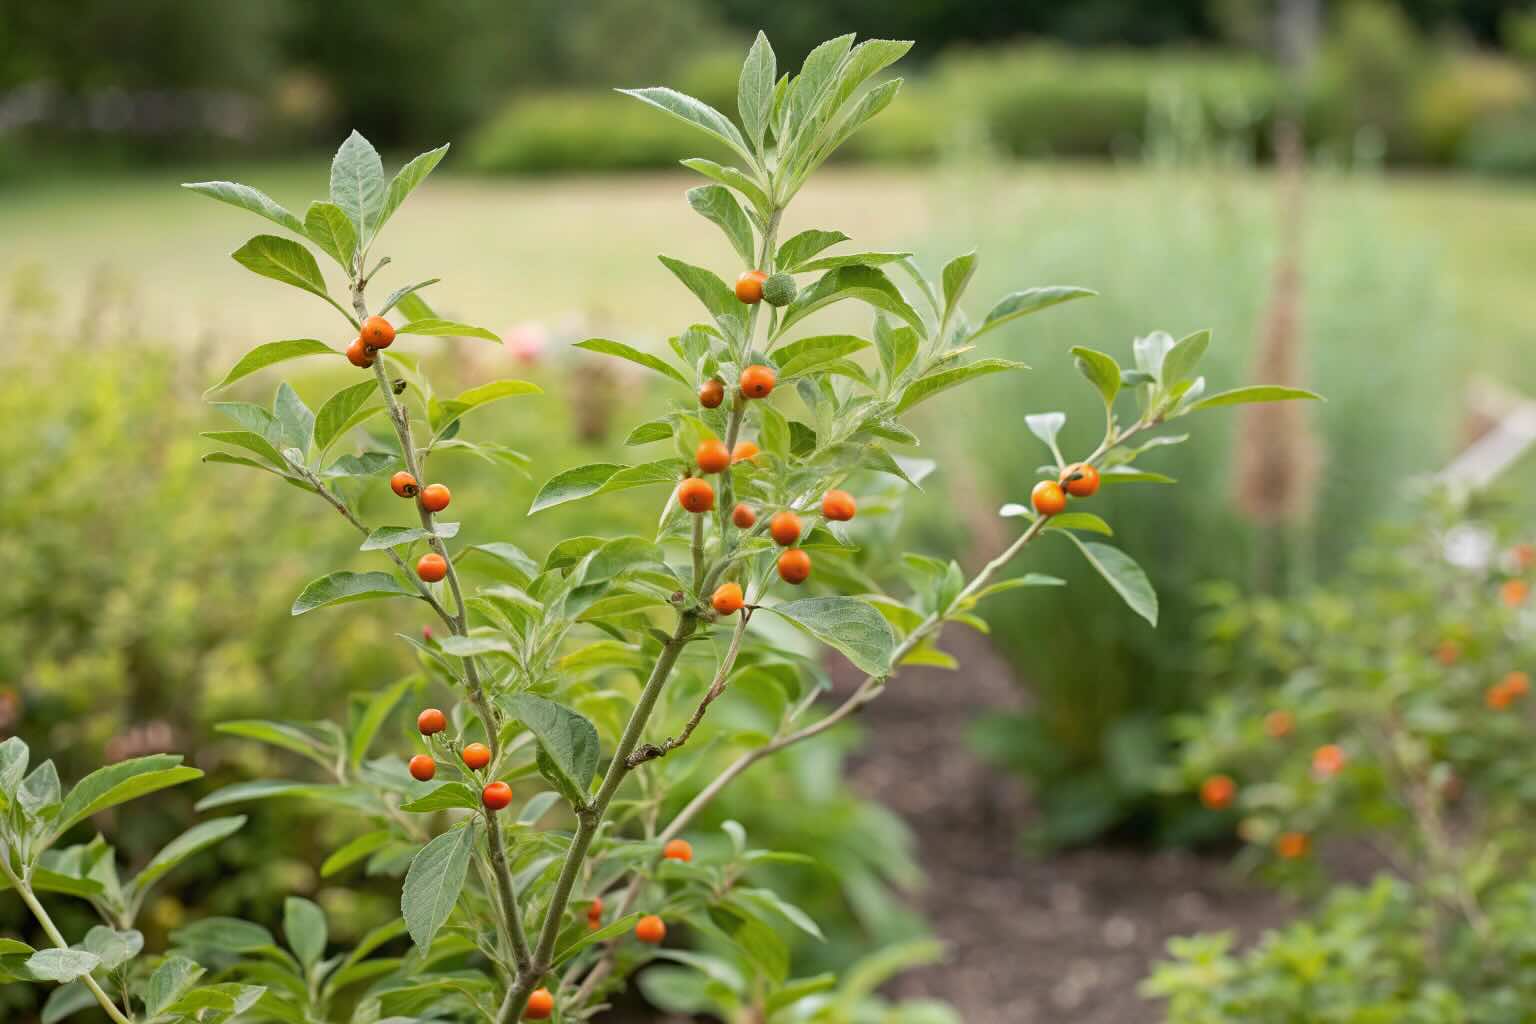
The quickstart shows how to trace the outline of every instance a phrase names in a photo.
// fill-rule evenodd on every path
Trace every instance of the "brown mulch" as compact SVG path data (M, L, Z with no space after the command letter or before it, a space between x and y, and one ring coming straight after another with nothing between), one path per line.
M1246 941L1295 912L1280 896L1234 877L1225 861L1179 851L1147 852L1121 848L1094 848L1042 857L1026 852L1019 839L1034 812L1022 782L980 761L964 742L968 723L987 709L1017 709L1027 699L1006 665L978 635L955 629L945 640L963 667L959 673L931 669L906 671L862 714L870 739L851 767L854 788L899 813L916 833L928 885L912 898L950 949L948 963L906 973L888 988L891 996L940 998L955 1004L966 1024L1139 1024L1162 1019L1161 1007L1138 996L1135 989L1170 937L1197 931L1233 929Z

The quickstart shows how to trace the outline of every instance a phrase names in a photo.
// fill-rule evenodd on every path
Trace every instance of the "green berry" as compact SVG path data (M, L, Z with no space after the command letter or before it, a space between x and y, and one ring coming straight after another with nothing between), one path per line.
M797 286L792 276L786 273L775 273L767 278L763 285L763 299L774 307L782 307L787 305L795 299L797 292Z

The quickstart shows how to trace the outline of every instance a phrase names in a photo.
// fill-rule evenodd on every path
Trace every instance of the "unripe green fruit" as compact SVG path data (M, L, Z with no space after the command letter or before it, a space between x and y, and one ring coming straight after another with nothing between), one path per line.
M767 278L763 285L763 297L766 302L775 307L784 307L793 301L797 293L797 286L792 276L786 273L775 273Z

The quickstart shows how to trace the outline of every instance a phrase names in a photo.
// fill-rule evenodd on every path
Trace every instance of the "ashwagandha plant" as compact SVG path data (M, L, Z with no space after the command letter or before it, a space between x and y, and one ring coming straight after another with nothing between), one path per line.
M188 187L270 219L299 239L261 234L233 254L245 267L330 302L356 334L344 356L367 374L310 411L286 382L271 407L219 401L238 428L208 435L227 447L208 459L268 472L324 501L393 569L325 574L297 596L294 615L336 604L391 598L421 601L442 627L412 643L422 671L356 704L347 724L234 721L224 731L279 746L315 763L329 779L245 782L209 795L199 807L298 795L360 816L371 828L326 860L326 877L366 861L371 871L404 873L400 921L329 957L325 916L305 900L286 904L284 950L260 926L215 917L173 934L171 964L206 964L248 1020L588 1019L643 965L662 958L720 980L711 1002L742 1021L848 1020L863 989L825 976L791 979L784 928L820 935L808 915L756 881L759 864L810 858L754 849L738 824L696 856L686 831L723 788L760 760L831 729L877 697L903 664L954 664L936 643L949 621L984 629L977 603L1007 588L1060 584L1039 574L993 579L1030 543L1048 533L1072 542L1139 615L1156 622L1156 597L1145 576L1122 551L1077 535L1111 531L1097 515L1068 509L1109 483L1166 480L1133 465L1138 454L1179 436L1142 437L1167 422L1213 406L1313 396L1296 389L1249 387L1207 396L1195 370L1210 335L1138 338L1131 370L1091 348L1073 350L1106 409L1103 441L1082 459L1067 460L1057 442L1061 413L1019 417L1054 456L1029 502L1002 510L1027 522L1013 543L969 579L956 563L910 554L900 564L912 593L897 599L850 560L866 524L896 510L886 480L914 486L933 466L892 453L918 443L905 414L951 388L1022 364L968 355L978 342L1019 318L1093 293L1074 287L1036 287L1005 296L977 323L960 309L977 257L954 258L931 283L907 252L826 253L848 237L812 228L782 239L785 211L812 171L897 94L899 79L872 84L911 44L840 37L814 49L796 75L779 75L769 42L759 34L740 74L740 126L699 101L662 87L629 93L723 142L740 164L683 161L713 182L689 191L689 205L721 228L742 271L733 288L712 271L665 256L661 260L710 314L671 339L671 360L602 338L578 346L640 364L683 392L668 414L635 427L629 445L672 444L673 453L633 465L593 464L561 472L538 490L531 512L632 488L668 488L654 536L566 539L539 561L504 540L450 548L461 526L440 519L453 495L427 472L449 448L504 459L507 449L460 436L467 413L537 388L511 379L440 397L401 336L496 337L488 331L436 317L413 283L371 306L369 289L388 258L372 260L381 229L448 148L418 156L389 181L372 146L354 133L335 154L328 201L314 202L301 220L255 189L222 181ZM40 877L39 841L80 820L6 771L8 867L22 891ZM54 980L78 980L116 1019L191 1020L139 967L129 956L114 967L128 982L111 993L94 980L101 963L76 957ZM415 747L369 756L396 706L423 685L454 700L419 712ZM238 361L218 388L292 357L343 355L323 340L265 343ZM815 644L833 648L866 675L852 693L823 714ZM849 300L874 308L873 338L803 332L814 313ZM358 509L386 483L412 513L408 525L370 525ZM705 747L733 757L673 814L666 798L685 789ZM306 241L334 259L346 278L346 300L334 298ZM708 951L696 954L663 945L679 924ZM405 932L413 947L400 957L370 955Z

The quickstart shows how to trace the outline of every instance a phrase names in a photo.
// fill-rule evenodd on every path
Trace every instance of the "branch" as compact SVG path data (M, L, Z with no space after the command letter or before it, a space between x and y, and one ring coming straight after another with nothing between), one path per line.
M711 704L725 692L729 675L737 658L751 613L751 605L742 609L728 648L717 669L716 674L700 703L677 737L669 738L659 745L643 744L628 756L628 768L633 769L648 761L662 757L685 744L702 720Z

